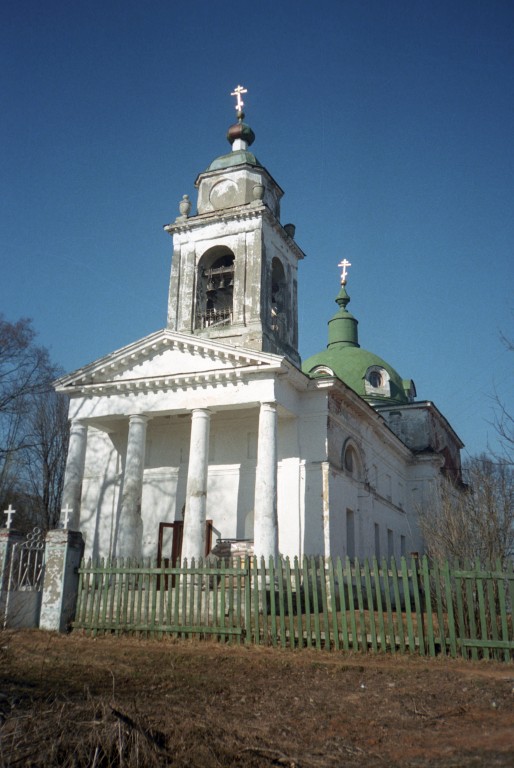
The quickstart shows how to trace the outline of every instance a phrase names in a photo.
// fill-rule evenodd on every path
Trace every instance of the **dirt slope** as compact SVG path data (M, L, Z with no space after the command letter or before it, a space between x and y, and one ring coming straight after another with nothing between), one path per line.
M102 768L109 766L187 766L195 768L280 765L301 768L353 766L514 766L514 667L508 664L456 662L442 659L431 660L399 656L366 656L308 651L296 652L165 640L161 642L112 637L93 639L77 636L60 636L33 631L0 634L0 670L1 766L84 766Z

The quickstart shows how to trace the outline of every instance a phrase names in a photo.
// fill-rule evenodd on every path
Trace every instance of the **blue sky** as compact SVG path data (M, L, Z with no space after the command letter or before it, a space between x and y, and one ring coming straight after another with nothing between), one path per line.
M352 264L348 286L353 314L359 319L360 344L389 361L404 378L414 378L419 399L431 399L447 417L472 454L494 446L492 399L496 390L514 413L513 357L500 342L500 331L513 338L514 4L508 0L452 0L319 0L315 2L265 0L255 3L91 0L70 2L16 0L0 10L0 77L4 99L0 127L0 241L1 245L0 308L9 320L32 316L40 341L66 370L72 370L164 326L172 240L161 228L176 217L179 198L186 193L193 197L195 176L229 148L224 135L235 114L230 93L239 82L246 86L246 119L257 135L252 149L285 191L281 220L296 223L296 240L308 256L300 265L300 352L304 358L324 347L338 287L338 262L345 256Z

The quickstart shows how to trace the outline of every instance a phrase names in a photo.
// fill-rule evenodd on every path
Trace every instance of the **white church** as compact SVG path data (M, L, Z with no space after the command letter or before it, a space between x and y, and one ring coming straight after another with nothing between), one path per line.
M179 206L179 216L165 228L173 240L167 326L60 379L55 387L70 397L71 432L63 495L64 526L83 533L86 557L150 557L173 564L215 552L276 556L306 555L380 557L424 551L417 519L421 503L434 496L441 482L460 479L460 451L463 445L448 422L431 401L417 401L413 381L404 379L384 360L358 346L357 320L348 312L347 261L343 261L337 312L328 324L328 344L320 338L320 352L301 363L298 348L297 272L304 255L294 238L294 227L280 222L280 201L284 191L249 149L256 137L244 119L241 85L235 89L237 121L227 132L232 151L217 158L196 178L197 211L185 195Z

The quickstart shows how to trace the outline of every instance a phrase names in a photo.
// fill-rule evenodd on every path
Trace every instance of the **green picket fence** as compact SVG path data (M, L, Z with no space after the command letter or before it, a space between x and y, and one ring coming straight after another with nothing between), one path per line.
M79 570L79 590L74 628L95 636L99 633L128 633L155 636L214 638L222 642L270 645L293 649L306 648L457 656L509 660L514 658L512 607L514 603L514 576L512 562L506 570L498 565L487 569L468 563L461 567L428 562L427 558L385 562L315 558L264 560L249 557L230 561L215 567L202 561L178 568L159 566L154 562L135 563L124 559L83 563Z

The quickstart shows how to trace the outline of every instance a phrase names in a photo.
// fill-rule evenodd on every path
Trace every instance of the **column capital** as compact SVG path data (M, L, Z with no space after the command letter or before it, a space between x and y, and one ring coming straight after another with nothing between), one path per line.
M147 423L152 417L151 415L143 413L136 413L134 414L129 414L128 418L129 422L138 423L136 422L143 423Z
M87 430L87 426L88 426L86 422L80 419L75 419L75 418L70 420L70 430L78 431L83 430Z

